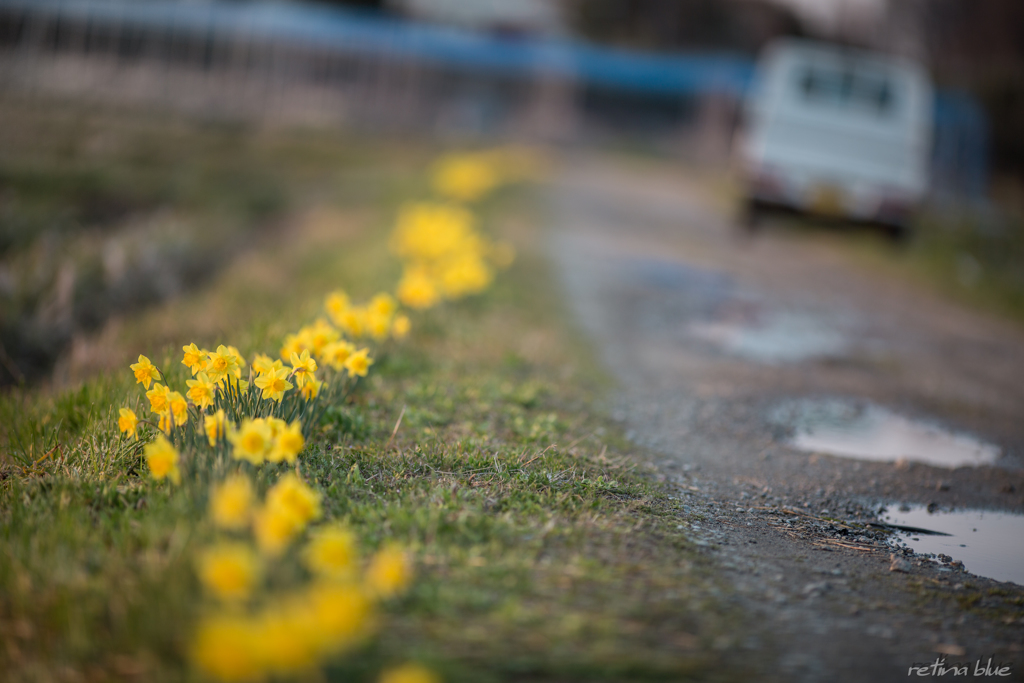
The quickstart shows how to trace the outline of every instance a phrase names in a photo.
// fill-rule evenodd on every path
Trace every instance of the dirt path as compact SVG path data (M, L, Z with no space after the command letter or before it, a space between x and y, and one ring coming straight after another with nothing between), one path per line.
M993 658L1012 667L1000 680L1024 680L1024 588L972 576L957 566L906 555L900 571L890 571L891 551L883 535L843 523L877 520L878 508L899 503L1024 511L1024 330L968 310L912 286L865 270L833 246L770 231L752 240L741 240L724 212L695 181L666 168L624 168L593 158L568 161L550 189L551 251L577 318L622 386L614 409L634 441L656 456L658 468L706 519L691 526L694 539L707 547L740 602L751 611L751 632L737 642L770 680L906 680L909 667L943 658L947 667ZM842 410L868 402L908 417L940 422L950 429L974 434L1001 449L995 466L947 468L911 463L869 462L795 450L783 414L833 402Z

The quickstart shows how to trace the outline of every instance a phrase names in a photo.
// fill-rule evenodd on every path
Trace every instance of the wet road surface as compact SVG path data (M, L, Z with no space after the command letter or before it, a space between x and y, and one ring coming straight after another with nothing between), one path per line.
M551 258L558 269L573 312L620 386L612 409L632 439L705 521L691 526L690 534L720 566L738 601L751 611L751 631L735 644L763 665L766 680L906 680L908 667L943 657L956 662L992 656L1014 664L1011 680L1024 678L1024 600L1024 589L968 574L972 567L953 550L926 559L907 550L893 556L892 527L863 525L898 507L939 511L972 508L1024 513L1024 331L1019 326L969 310L909 282L870 269L833 242L772 229L747 240L733 226L728 210L701 181L682 171L653 164L628 165L590 158L567 161L549 189ZM1024 545L1024 529L1011 518L1004 544Z

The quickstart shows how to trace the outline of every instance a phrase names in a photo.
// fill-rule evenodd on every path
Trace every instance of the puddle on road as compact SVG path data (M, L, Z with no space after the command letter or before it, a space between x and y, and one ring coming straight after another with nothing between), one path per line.
M903 532L898 533L915 552L923 554L944 554L963 562L966 569L972 573L1001 581L1009 581L1024 586L1024 520L1024 516L1009 513L978 510L957 510L950 512L928 512L926 507L914 506L907 509L892 509L882 519L887 523L920 528L949 535L931 535Z
M699 298L709 298L717 302L731 294L735 285L733 279L725 272L691 265L677 261L649 258L630 258L622 261L631 279L638 284L659 289L685 293L689 296L695 295Z
M753 314L726 316L725 320L692 323L688 330L691 336L716 344L730 353L756 361L769 364L795 362L809 358L840 355L847 347L846 336L838 332L834 324L828 324L817 317L801 313L785 312L767 313L760 311Z
M914 461L945 468L991 465L999 458L1000 450L997 446L983 442L970 436L949 431L935 424L912 420L870 403L858 403L834 399L813 401L804 399L790 402L775 409L770 416L771 421L793 431L787 443L800 450L876 462Z
M651 329L665 329L667 320L689 340L696 339L715 345L727 353L761 363L774 364L796 362L811 358L842 355L849 347L850 319L836 314L779 309L769 305L757 293L740 291L735 279L725 272L657 258L633 258L621 262L629 281L652 294L640 300L640 310L635 312L641 322Z

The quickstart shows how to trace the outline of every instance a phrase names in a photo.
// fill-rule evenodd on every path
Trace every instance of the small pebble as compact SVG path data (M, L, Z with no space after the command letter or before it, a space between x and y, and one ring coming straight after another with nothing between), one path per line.
M889 571L896 572L909 573L911 570L911 566L909 562L896 554L890 554L890 564Z

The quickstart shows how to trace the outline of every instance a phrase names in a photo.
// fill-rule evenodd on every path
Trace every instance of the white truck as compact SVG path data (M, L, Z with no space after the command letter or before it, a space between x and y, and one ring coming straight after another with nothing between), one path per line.
M779 209L880 224L896 239L908 234L911 216L928 189L933 103L932 89L926 71L911 61L864 51L801 40L783 40L768 46L758 64L755 80L745 104L744 123L736 148L744 192L746 225L752 229L765 209Z

